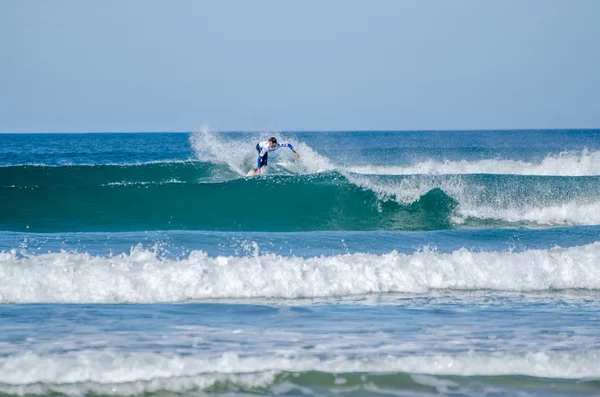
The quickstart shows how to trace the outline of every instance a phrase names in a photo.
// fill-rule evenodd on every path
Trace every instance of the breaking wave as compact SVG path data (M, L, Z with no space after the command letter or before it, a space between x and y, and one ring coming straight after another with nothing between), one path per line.
M530 291L575 289L600 290L600 274L597 269L600 258L600 242L588 245L563 249L531 250L517 253L509 252L473 252L463 248L448 254L429 250L408 254L393 252L381 255L362 253L307 258L273 255L256 255L252 257L210 257L202 251L192 251L187 258L176 260L161 260L155 252L135 247L130 253L107 257L67 252L31 255L11 251L0 253L0 303L138 303L171 302L225 298L278 298L285 299L389 293L422 293L442 289L465 290Z

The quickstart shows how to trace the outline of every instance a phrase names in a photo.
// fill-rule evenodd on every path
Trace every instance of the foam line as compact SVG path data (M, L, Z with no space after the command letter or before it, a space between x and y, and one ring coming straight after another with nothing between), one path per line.
M600 289L600 273L597 268L600 257L600 242L588 245L563 249L533 250L516 253L506 252L472 252L462 248L449 254L426 250L408 255L396 252L380 255L360 253L308 258L279 256L270 254L251 257L210 257L202 251L194 251L184 260L160 260L154 252L135 247L130 253L111 257L93 256L88 254L63 252L20 257L15 251L0 253L0 303L136 303L169 302L222 298L280 298L284 299L359 295L374 293L422 293L440 289L514 291L541 291L555 289Z

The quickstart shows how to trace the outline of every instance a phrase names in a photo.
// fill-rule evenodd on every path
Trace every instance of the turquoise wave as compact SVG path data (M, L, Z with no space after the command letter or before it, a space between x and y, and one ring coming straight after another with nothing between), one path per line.
M382 230L399 231L420 231L456 228L504 227L600 224L600 177L562 177L507 175L359 175L341 171L303 175L265 175L253 178L241 178L225 165L206 162L176 162L132 165L20 166L0 167L0 230L36 232L173 230L260 231Z
M440 189L433 189L411 205L402 205L390 200L381 200L375 192L354 185L339 173L296 176L274 176L225 180L227 170L222 166L206 163L177 163L125 166L7 167L0 169L0 198L4 205L0 209L0 230L39 232L70 231L121 231L178 229L185 230L262 231L363 230L432 230L450 228L449 217L455 202Z

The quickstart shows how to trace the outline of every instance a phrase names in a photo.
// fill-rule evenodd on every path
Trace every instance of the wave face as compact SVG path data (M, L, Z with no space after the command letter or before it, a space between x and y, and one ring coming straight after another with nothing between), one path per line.
M600 176L579 177L503 175L367 175L341 171L333 171L310 174L284 174L247 178L240 177L228 165L206 162L183 162L131 165L61 166L22 166L0 167L0 198L4 205L0 209L0 230L41 232L54 231L116 231L157 230L290 231L337 230L441 230L454 228L567 226L600 224Z
M22 255L13 251L0 253L0 303L137 303L170 302L223 298L280 298L284 299L345 296L378 293L423 293L434 290L540 291L574 289L600 290L600 276L597 266L600 255L600 242L589 245L565 249L533 250L517 253L505 252L472 252L463 248L446 255L428 250L407 255L395 252L379 255L362 253L308 258L282 256L273 254L250 257L210 257L202 251L192 251L188 258L177 260L162 260L152 251L135 248L130 253L109 257L65 252L35 255Z
M340 174L323 174L299 176L276 176L230 180L225 182L197 182L204 177L203 171L213 167L209 164L198 165L175 165L172 175L159 177L167 166L148 165L131 167L115 166L102 166L101 171L93 167L76 167L72 170L62 168L0 169L0 174L21 174L20 182L11 176L2 178L16 184L0 187L0 196L6 204L0 211L0 228L7 230L36 231L81 230L139 230L174 229L282 231L331 230L428 230L448 227L454 201L437 188L424 193L423 197L405 206L389 200L380 200L375 192L364 189L351 183ZM118 173L122 175L137 173L135 180L123 180L109 176ZM196 169L199 174L197 178L191 175Z

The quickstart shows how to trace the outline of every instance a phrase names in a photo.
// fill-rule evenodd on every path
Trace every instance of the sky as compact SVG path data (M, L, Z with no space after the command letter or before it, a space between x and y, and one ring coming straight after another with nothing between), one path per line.
M88 1L0 0L0 132L67 132L192 131L207 122L211 129L244 131L301 130L443 130L571 128L600 128L600 0L453 0L324 0L210 0L120 0Z

